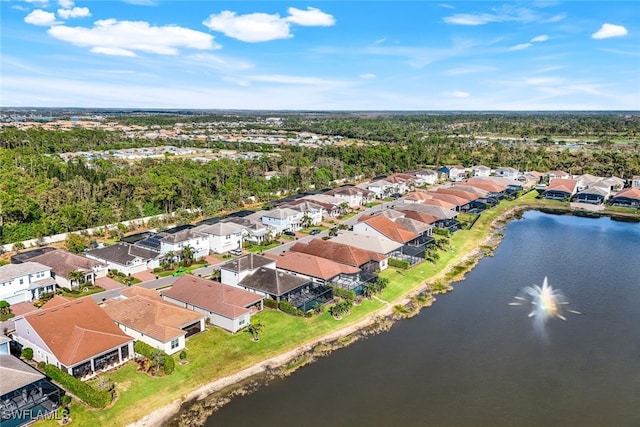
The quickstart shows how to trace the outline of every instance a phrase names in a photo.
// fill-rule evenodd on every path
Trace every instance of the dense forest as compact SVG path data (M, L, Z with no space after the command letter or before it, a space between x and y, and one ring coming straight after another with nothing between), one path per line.
M8 126L0 130L0 243L6 243L183 209L200 208L206 216L238 208L249 202L265 202L276 198L280 194L332 187L334 180L361 176L368 178L378 175L446 164L510 166L523 170L566 170L573 174L613 175L625 178L640 174L640 152L637 141L640 134L639 115L611 114L539 115L528 114L508 115L492 114L440 115L398 114L383 116L371 114L364 115L344 114L285 115L277 125L253 120L250 128L275 129L293 132L306 131L324 135L339 135L363 142L344 146L326 145L315 148L292 146L263 146L256 144L241 144L239 148L264 153L257 159L240 161L225 159L203 163L181 158L149 159L128 163L123 161L75 159L66 163L58 153L164 145L166 141L126 138L121 132L78 128L67 131L52 131L36 128L23 130ZM122 123L166 126L185 121L185 116L164 116L121 117ZM592 144L569 149L555 143L562 138L591 138ZM221 116L188 117L193 122L206 123L221 120ZM224 121L247 121L247 116L224 117ZM266 180L265 171L279 171L279 176ZM224 148L226 144L218 142L217 147ZM627 143L612 143L621 139Z

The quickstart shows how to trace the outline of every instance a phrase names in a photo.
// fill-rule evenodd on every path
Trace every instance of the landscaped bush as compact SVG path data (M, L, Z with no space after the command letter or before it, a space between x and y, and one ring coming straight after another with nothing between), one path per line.
M410 267L410 263L407 261L402 260L394 258L389 258L388 260L388 264L389 266L398 268L403 269L407 269Z
M354 301L354 300L356 296L355 292L353 290L345 289L340 287L334 286L333 289L333 295L347 301Z
M304 316L304 312L301 310L293 306L290 302L286 301L280 301L279 305L278 303L278 308L282 311L288 314L301 317Z
M433 233L438 235L449 236L451 235L451 232L447 229L445 229L436 227L433 229Z
M150 359L154 359L154 353L158 352L162 352L162 358L160 363L163 367L163 370L166 375L170 375L175 369L175 362L172 357L161 351L153 347L148 344L141 341L136 341L134 345L134 351Z
M32 360L33 356L33 349L31 348L24 348L21 353L22 357L26 360Z
M269 298L265 298L264 301L264 305L269 308L276 309L278 308L278 303L276 300Z
M97 408L105 408L112 400L112 394L108 391L100 391L96 390L86 383L61 370L55 366L47 363L44 370L45 374L58 383L64 388L92 407Z

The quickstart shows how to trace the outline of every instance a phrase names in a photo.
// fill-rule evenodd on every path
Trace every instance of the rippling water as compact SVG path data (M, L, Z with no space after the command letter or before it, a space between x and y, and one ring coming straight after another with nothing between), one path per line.
M640 224L544 214L530 210L522 219L508 224L505 238L493 256L483 259L464 281L456 284L453 293L437 297L439 301L416 317L399 322L389 331L338 351L283 380L279 380L249 396L235 399L208 419L206 426L519 426L640 426ZM567 320L549 319L546 341L536 334L526 308L508 305L524 286L541 283L546 275L552 287L561 289L573 308L583 314L568 316Z

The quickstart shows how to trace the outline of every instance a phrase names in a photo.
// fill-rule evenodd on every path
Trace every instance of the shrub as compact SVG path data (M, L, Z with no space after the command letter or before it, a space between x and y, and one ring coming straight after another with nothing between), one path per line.
M402 260L394 258L389 258L388 261L388 265L394 267L407 270L411 264L407 261Z
M352 301L354 300L356 295L354 291L353 290L345 289L340 287L334 286L333 289L333 295L347 301Z
M42 361L41 361L37 363L37 368L42 371L44 370L46 363Z
M61 406L66 407L70 404L72 399L70 395L66 394L65 394L60 397L60 402Z
M433 233L438 235L449 236L451 235L451 232L447 229L435 227L433 230Z
M53 365L47 363L44 370L46 375L63 386L67 390L89 405L95 408L103 408L111 402L112 398L112 394L108 391L99 391L93 388L88 384L83 382Z
M184 350L179 353L179 359L182 360L186 360L187 356L186 350L185 352Z
M278 303L276 300L269 298L265 298L264 301L264 305L269 308L276 309L278 308Z
M141 341L136 341L134 345L134 351L152 360L156 357L157 353L161 353L159 359L159 363L163 368L163 370L166 375L170 375L175 369L175 362L173 358L164 352L157 349L153 347L148 344Z
M291 315L298 316L302 317L305 314L301 310L293 306L290 302L286 301L281 301L278 305L279 310Z
M31 348L24 348L21 354L24 359L29 361L33 359L33 349Z

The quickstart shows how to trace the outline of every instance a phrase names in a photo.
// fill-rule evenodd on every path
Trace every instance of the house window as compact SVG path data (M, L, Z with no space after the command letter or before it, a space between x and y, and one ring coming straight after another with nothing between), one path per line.
M245 319L240 319L239 321L239 325L244 325L245 323Z
M19 279L19 283L21 286L24 282L24 279L22 278Z
M171 340L171 349L174 349L178 347L179 345L179 338L178 338Z

